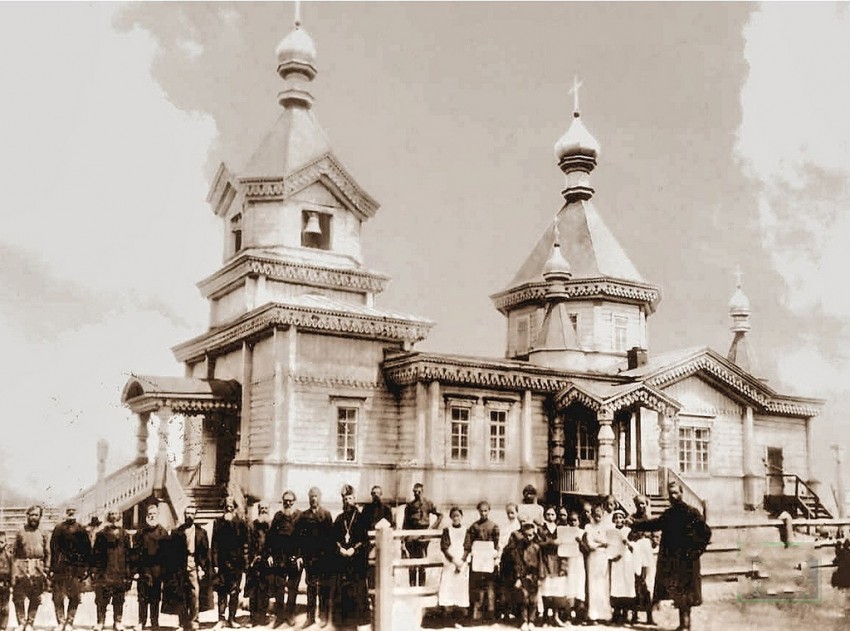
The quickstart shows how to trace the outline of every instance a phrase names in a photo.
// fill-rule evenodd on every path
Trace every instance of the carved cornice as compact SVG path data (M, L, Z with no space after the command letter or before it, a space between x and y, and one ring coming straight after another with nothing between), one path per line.
M753 378L741 374L714 355L713 351L704 351L685 361L663 369L646 379L646 383L659 388L663 388L699 372L703 373L727 386L745 399L757 409L782 416L811 417L818 414L824 401L815 399L801 398L797 399L777 396L765 386Z
M292 377L293 382L300 385L310 385L328 388L341 388L365 390L375 390L382 386L376 381L359 380L339 377L319 376L307 375L299 374Z
M554 375L542 374L520 368L477 365L467 363L418 358L402 363L385 363L383 370L386 381L396 385L408 385L423 381L436 381L446 384L513 390L530 390L540 392L555 392L568 383L567 378Z
M678 411L682 407L679 403L643 383L634 388L605 399L597 397L585 391L575 384L571 384L556 395L555 400L556 409L562 411L574 402L578 402L592 411L601 414L611 415L620 410L629 408L635 405L639 405L655 411L663 415L668 416Z
M123 402L128 407L135 413L150 412L164 408L168 408L175 414L201 414L214 411L226 411L237 412L241 410L241 404L239 400L230 400L174 396L154 395L143 395Z
M332 154L327 153L284 177L240 178L247 199L270 201L285 199L323 178L330 182L345 198L362 219L367 219L373 216L379 207L378 203L363 191Z
M212 297L247 276L265 276L271 280L320 287L339 289L355 292L381 293L390 280L389 276L368 270L351 270L292 262L247 255L236 258L216 273L201 281L197 285L205 299Z
M592 279L575 279L565 282L563 295L568 299L608 299L645 304L652 310L659 300L661 296L659 288L648 284L641 284L628 281L610 278L594 278ZM491 297L498 311L505 313L514 307L531 302L542 302L546 297L548 288L550 284L546 282L527 283L493 295Z
M235 322L211 331L172 348L175 358L181 362L200 359L210 352L222 350L241 343L245 339L255 337L274 326L288 327L293 326L306 331L318 331L340 333L348 336L386 341L415 343L425 338L433 325L429 321L375 316L311 307L280 304L268 304L245 315Z

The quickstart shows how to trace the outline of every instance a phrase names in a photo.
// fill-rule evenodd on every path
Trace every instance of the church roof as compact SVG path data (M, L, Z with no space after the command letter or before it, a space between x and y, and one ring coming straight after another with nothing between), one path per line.
M557 219L561 250L565 259L569 262L574 279L608 277L640 283L646 282L600 216L591 202L587 200L579 200L565 205L559 213ZM552 244L555 237L555 221L547 228L507 288L513 288L528 283L544 282L543 271L552 251Z
M283 177L310 163L331 150L329 138L319 123L311 108L284 108L274 125L265 136L239 176L242 179L259 179Z

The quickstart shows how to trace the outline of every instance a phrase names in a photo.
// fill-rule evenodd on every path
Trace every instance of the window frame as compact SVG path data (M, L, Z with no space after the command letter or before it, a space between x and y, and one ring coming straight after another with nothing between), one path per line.
M616 352L626 352L628 349L628 328L629 320L628 316L614 313L612 316L612 350Z
M509 406L495 406L490 403L487 407L487 429L486 460L489 464L496 465L503 465L507 464L508 458L508 452L507 448L508 442ZM501 450L501 458L494 458L494 453L498 453ZM501 429L495 436L493 429ZM494 415L501 418L495 421ZM496 442L494 446L494 438Z
M676 438L678 467L680 473L689 475L708 476L711 472L711 442L712 428L710 424L696 423L686 423L678 425ZM699 435L704 433L704 437Z
M362 397L342 396L330 395L331 411L332 416L331 421L330 443L329 447L331 454L331 462L345 465L358 464L362 462L363 451L363 425L368 402L368 398ZM350 443L341 446L340 437L344 434L340 434L340 414L342 410L348 410L354 413L353 423L348 421L353 427L353 431L344 435L351 436ZM353 459L340 458L340 449L353 449Z

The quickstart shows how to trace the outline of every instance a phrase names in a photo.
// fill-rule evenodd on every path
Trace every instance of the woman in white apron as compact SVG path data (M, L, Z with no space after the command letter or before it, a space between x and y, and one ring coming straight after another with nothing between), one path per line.
M592 622L610 621L612 615L610 596L610 575L607 535L608 526L603 521L604 508L598 504L592 511L591 521L585 529L585 543L589 551L587 558L587 589L588 593L587 610L587 621Z
M441 547L445 560L441 575L438 597L438 605L444 609L445 615L451 617L456 627L462 627L461 622L469 605L469 569L464 548L466 529L462 527L462 510L456 506L451 508L449 515L452 523L444 529L441 538Z

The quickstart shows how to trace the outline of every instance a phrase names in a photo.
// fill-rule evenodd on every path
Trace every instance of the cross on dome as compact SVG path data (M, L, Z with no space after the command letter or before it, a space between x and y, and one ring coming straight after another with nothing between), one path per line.
M578 115L579 111L579 90L583 83L578 79L577 75L574 75L572 87L568 92L573 95L574 99L574 104L573 109L574 115Z

